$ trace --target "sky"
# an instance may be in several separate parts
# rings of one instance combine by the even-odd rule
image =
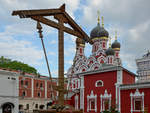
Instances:
[[[122,60],[123,66],[132,72],[136,73],[136,66],[135,59],[140,58],[150,49],[150,44],[149,46],[150,38],[150,16],[149,12],[150,10],[149,3],[150,5],[150,0],[0,0],[0,56],[2,56],[23,62],[32,66],[36,68],[40,74],[48,76],[48,73],[40,39],[39,39],[36,27],[36,21],[29,19],[21,19],[17,16],[11,16],[12,11],[17,10],[42,9],[59,8],[64,2],[66,5],[66,11],[82,28],[89,36],[91,31],[97,24],[97,11],[100,10],[100,16],[104,16],[104,22],[105,28],[109,33],[112,38],[112,43],[114,40],[115,30],[119,31],[118,32],[118,39],[121,44],[121,49],[120,56]],[[58,31],[55,29],[42,24],[44,40],[45,44],[51,71],[52,77],[57,77],[58,73]],[[75,41],[76,37],[65,33],[64,43],[65,49],[64,47],[65,63],[65,74],[67,70],[72,64],[73,59],[75,55],[75,47],[76,49]],[[85,55],[88,57],[91,53],[91,45],[87,43],[85,49]]]

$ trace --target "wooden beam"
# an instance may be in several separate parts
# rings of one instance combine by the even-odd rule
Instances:
[[[38,21],[49,26],[53,27],[57,29],[60,29],[62,27],[63,31],[64,31],[70,34],[81,38],[84,39],[83,35],[80,34],[80,33],[69,28],[64,26],[61,26],[59,23],[53,21],[48,19],[41,16],[32,16],[31,18],[34,20]]]
[[[81,28],[69,15],[65,12],[63,12],[64,16],[68,19],[68,23],[74,30],[79,32],[83,35],[85,39],[84,38],[85,41],[90,43],[91,45],[93,43],[91,39],[89,37]],[[79,36],[79,38],[80,38],[80,37]]]
[[[30,18],[32,16],[50,16],[56,14],[60,14],[64,11],[61,9],[41,9],[39,10],[21,10],[13,11],[12,13],[13,17],[15,15],[19,15],[20,18]]]

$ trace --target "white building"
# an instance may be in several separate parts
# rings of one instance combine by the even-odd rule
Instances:
[[[18,93],[19,95],[18,91],[19,87],[17,86],[19,85],[18,82],[18,77],[17,73],[4,70],[0,70],[0,113],[18,113]]]
[[[141,83],[141,81],[145,81],[150,80],[150,52],[149,51],[144,55],[142,56],[144,57],[137,59],[136,58],[137,69],[138,79]]]

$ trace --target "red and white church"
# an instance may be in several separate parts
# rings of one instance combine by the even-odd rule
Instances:
[[[139,83],[141,82],[135,82],[136,75],[122,66],[121,60],[119,56],[120,52],[120,44],[117,40],[117,34],[115,37],[115,41],[111,44],[110,40],[109,43],[109,47],[107,47],[109,38],[109,33],[104,27],[103,21],[101,25],[100,24],[99,19],[98,17],[98,22],[96,27],[91,31],[90,36],[93,42],[91,55],[87,58],[84,53],[85,43],[82,39],[78,38],[77,37],[76,44],[76,53],[74,59],[73,64],[69,69],[67,73],[67,76],[69,80],[67,88],[71,91],[68,95],[69,99],[69,104],[73,105],[76,109],[83,109],[85,113],[101,113],[106,110],[109,110],[114,104],[116,108],[119,112],[124,113],[142,113],[146,110],[150,111],[150,82],[145,82]]]

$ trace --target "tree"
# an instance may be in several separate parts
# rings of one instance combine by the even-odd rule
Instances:
[[[37,74],[37,70],[33,67],[32,67],[27,64],[25,64],[21,62],[14,60],[13,62],[11,59],[5,58],[2,56],[0,58],[0,67],[3,68],[15,70],[23,72]]]

